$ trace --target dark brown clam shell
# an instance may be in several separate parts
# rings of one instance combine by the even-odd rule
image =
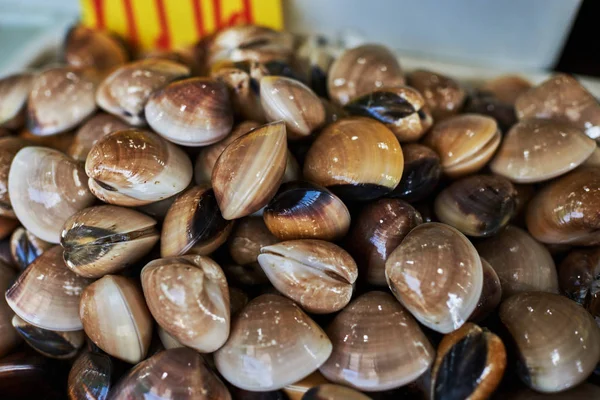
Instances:
[[[228,240],[228,245],[229,253],[236,264],[243,265],[257,262],[257,258],[260,253],[261,248],[277,243],[280,240],[272,234],[269,230],[261,217],[245,217],[237,222],[236,226]]]
[[[570,252],[560,264],[558,270],[559,283],[561,291],[571,299],[585,306],[591,301],[593,296],[597,295],[600,287],[600,247],[595,247],[588,249],[576,249]]]
[[[426,103],[432,114],[435,121],[442,120],[458,113],[461,109],[465,100],[466,96],[465,90],[454,80],[446,76],[433,72],[425,70],[417,70],[408,75],[408,84],[413,87],[421,93],[425,99]]]
[[[404,169],[401,180],[397,187],[388,195],[391,197],[397,197],[409,202],[414,202],[422,200],[432,193],[439,183],[442,173],[440,158],[437,153],[430,148],[420,144],[410,143],[402,146],[402,150],[404,158]]]
[[[27,230],[21,227],[15,230],[11,236],[10,241],[10,249],[12,257],[14,261],[20,270],[23,270],[45,251],[52,247],[54,245],[40,239]]]
[[[113,364],[109,356],[101,353],[85,351],[79,356],[74,363],[69,373],[68,380],[68,395],[70,400],[106,400],[110,391],[113,374]]]
[[[83,331],[70,331],[66,332],[46,330],[30,324],[15,315],[12,320],[12,324],[15,329],[28,345],[41,354],[47,357],[61,359],[66,359],[74,357],[85,342],[85,335]]]
[[[506,132],[517,122],[517,118],[513,104],[503,102],[492,93],[485,90],[478,89],[471,92],[466,101],[464,107],[465,112],[486,115],[493,118],[497,121],[499,127],[502,132]]]

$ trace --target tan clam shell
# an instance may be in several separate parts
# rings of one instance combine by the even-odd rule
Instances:
[[[491,171],[519,183],[534,183],[550,179],[572,170],[584,162],[596,149],[595,141],[587,137],[582,131],[567,123],[555,121],[538,119],[527,119],[519,122],[505,135],[499,150],[490,164]]]
[[[333,352],[320,371],[328,380],[364,391],[380,391],[399,387],[414,381],[432,365],[435,355],[435,351],[410,313],[389,294],[375,291],[364,294],[356,299],[340,312],[329,326],[327,332],[333,342]]]
[[[25,72],[17,74],[10,75],[0,79],[0,127],[11,129],[18,129],[24,124],[25,118],[25,111],[27,99],[33,83],[34,75],[30,73]]]
[[[127,62],[129,57],[127,52],[122,43],[115,37],[104,31],[79,25],[69,30],[65,39],[63,52],[65,60],[69,65],[77,67],[93,67],[99,70],[109,70],[119,66]]]
[[[3,357],[11,352],[21,341],[20,337],[13,327],[11,322],[14,315],[13,311],[9,306],[3,296],[0,300],[0,357]],[[4,293],[10,286],[13,281],[16,277],[16,274],[12,268],[0,261],[0,292]]]
[[[356,264],[350,255],[338,245],[321,240],[305,239],[287,241],[263,247],[258,257],[258,261],[269,280],[278,291],[298,303],[308,312],[319,314],[336,312],[346,306],[352,297],[353,286],[358,276],[358,270]]]
[[[441,163],[444,173],[453,178],[470,174],[479,170],[492,158],[501,141],[501,135],[496,122],[493,118],[477,114],[461,114],[447,119],[435,125],[425,138],[423,142],[437,152],[441,159]]]
[[[403,73],[395,54],[382,45],[366,44],[345,51],[333,62],[328,71],[327,87],[330,98],[339,104],[344,105],[354,98],[368,93],[382,87],[391,87],[404,85],[405,81]]]
[[[34,79],[27,103],[27,125],[29,130],[38,135],[50,135],[66,131],[73,128],[95,112],[96,108],[95,94],[100,78],[99,74],[93,69],[84,69],[72,67],[59,67],[49,69],[38,74]]]
[[[246,217],[239,220],[236,224],[236,226],[228,240],[228,245],[229,253],[234,262],[240,265],[243,265],[257,262],[261,249],[266,246],[272,245],[280,241],[271,233],[265,224],[263,218],[259,217]]]
[[[552,182],[538,192],[528,205],[526,217],[527,228],[534,238],[544,243],[582,245],[596,245],[600,244],[600,187],[600,167],[585,167],[576,170]]]
[[[153,49],[146,51],[139,55],[139,59],[162,59],[172,61],[189,67],[192,75],[197,75],[199,71],[198,59],[196,57],[194,45],[189,45],[168,50],[160,49]]]
[[[487,81],[481,86],[482,90],[490,92],[501,102],[514,105],[519,96],[529,90],[532,86],[531,82],[519,75],[502,75]]]
[[[82,330],[82,324],[78,313],[80,298],[83,291],[93,280],[80,277],[67,268],[62,257],[62,250],[61,246],[55,246],[45,252],[24,270],[17,280],[6,292],[6,299],[9,305],[18,316],[30,324],[49,330],[67,331]]]
[[[229,293],[225,276],[218,264],[208,257],[198,256],[182,256],[155,260],[146,265],[141,273],[142,284],[147,304],[156,321],[174,338],[182,344],[204,353],[210,353],[221,347],[225,342],[229,334],[230,312]]]
[[[583,381],[592,373],[600,359],[600,330],[591,315],[576,303],[561,295],[541,292],[525,292],[513,296],[502,303],[499,314],[501,320],[510,333],[519,351],[521,364],[520,375],[525,384],[537,391],[548,393],[563,391],[575,386]]]
[[[152,92],[161,87],[175,80],[189,76],[190,72],[188,67],[171,61],[160,59],[147,59],[128,63],[116,69],[100,84],[96,93],[96,101],[99,107],[112,114],[117,116],[133,126],[140,126],[146,123],[143,113],[144,108]],[[137,89],[133,91],[129,89],[133,87]]]
[[[264,294],[250,301],[233,319],[229,338],[226,344],[215,353],[215,361],[218,371],[231,383],[240,388],[253,391],[265,391],[276,390],[302,379],[319,368],[331,354],[332,347],[331,343],[321,328],[292,301],[282,296],[271,294]]]
[[[453,227],[439,223],[432,222],[419,225],[411,231],[390,255],[386,262],[386,278],[393,294],[423,325],[438,332],[447,333],[459,328],[468,318],[476,307],[482,292],[483,274],[480,258],[473,246],[465,236]]]
[[[88,154],[95,143],[103,137],[115,131],[131,128],[130,126],[115,116],[101,112],[87,120],[77,131],[71,144],[68,149],[67,154],[77,161],[85,162]]]
[[[213,170],[211,182],[223,217],[228,220],[240,218],[251,214],[257,211],[267,204],[275,194],[283,178],[285,170],[287,152],[286,131],[284,122],[278,122],[264,125],[237,139],[227,146],[218,159]]]
[[[133,281],[126,277],[114,275],[107,275],[91,284],[82,292],[79,312],[85,333],[97,346],[110,355],[127,362],[134,364],[144,359],[149,347],[152,335],[152,318],[145,303],[142,291]]]
[[[435,121],[443,120],[458,113],[462,107],[467,96],[465,90],[454,80],[444,75],[426,70],[415,70],[408,75],[408,84],[413,87],[422,94],[429,109],[430,109]]]
[[[558,279],[555,264],[548,250],[525,231],[515,226],[509,226],[497,235],[477,243],[476,247],[481,257],[485,259],[493,268],[500,280],[502,291],[502,297],[506,299],[514,294],[526,291],[540,291],[558,293]]]
[[[134,129],[128,129],[114,132],[100,139],[91,149],[85,163],[85,171],[89,178],[88,184],[92,193],[103,201],[111,204],[127,206],[134,206],[143,205],[168,198],[184,190],[191,181],[193,172],[190,159],[180,148],[157,135],[146,131]]]
[[[72,214],[92,204],[95,199],[86,186],[85,173],[82,166],[62,153],[51,149],[40,147],[25,147],[18,152],[14,158],[10,168],[8,186],[14,213],[24,227],[42,240],[52,243],[58,243],[60,239],[60,232],[63,224]]]
[[[0,217],[8,217],[15,218],[15,214],[12,208],[8,187],[8,180],[10,167],[13,160],[18,151],[29,144],[25,141],[17,137],[9,136],[0,138]]]
[[[217,142],[225,138],[231,131],[233,124],[233,115],[226,86],[221,82],[208,78],[190,78],[170,83],[154,91],[150,96],[145,106],[145,117],[148,123],[159,135],[176,144],[187,146],[206,146]]]

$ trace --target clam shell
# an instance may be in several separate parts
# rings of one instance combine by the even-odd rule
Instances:
[[[408,75],[408,84],[422,94],[432,114],[435,121],[443,120],[456,114],[461,110],[466,98],[466,92],[456,81],[444,75],[426,70],[416,70]]]
[[[517,294],[504,301],[500,308],[500,318],[512,336],[520,354],[520,366],[517,370],[524,384],[537,391],[547,393],[563,391],[575,386],[585,380],[592,372],[600,359],[600,331],[591,315],[576,303],[560,295],[540,292],[527,292]]]
[[[62,153],[51,149],[39,147],[25,147],[18,152],[14,158],[9,172],[8,187],[14,212],[23,226],[33,234],[46,242],[59,243],[61,227],[72,214],[92,204],[96,200],[85,185],[85,174],[82,166]]]
[[[26,72],[3,77],[0,81],[0,127],[11,129],[18,129],[24,124],[25,110],[27,99],[34,79],[34,75]]]
[[[370,400],[371,398],[359,392],[344,386],[331,384],[322,384],[309,389],[300,400]]]
[[[47,136],[41,136],[33,134],[32,132],[26,129],[22,129],[19,134],[18,137],[26,141],[32,145],[38,146],[45,147],[57,150],[66,154],[68,150],[74,139],[75,135],[73,131],[65,132],[53,135]]]
[[[258,217],[246,217],[238,221],[234,230],[228,240],[228,245],[229,253],[234,262],[241,265],[256,263],[259,255],[262,248],[276,243],[280,240],[269,231],[262,218]]]
[[[47,357],[61,359],[66,359],[74,357],[85,342],[85,335],[83,330],[62,332],[43,329],[30,324],[15,315],[12,319],[12,325],[17,332],[25,341],[29,346],[41,354]]]
[[[531,82],[524,78],[518,75],[502,75],[487,81],[481,86],[482,90],[492,93],[497,99],[504,103],[514,105],[514,104],[519,96],[529,90],[532,86]]]
[[[287,399],[292,400],[301,400],[306,392],[313,387],[320,385],[329,383],[318,370],[303,379],[299,381],[286,386],[281,390],[287,395]]]
[[[109,356],[101,353],[91,352],[83,352],[75,361],[69,373],[68,380],[68,395],[70,400],[106,400],[111,386],[111,380],[113,376],[113,364]]]
[[[102,200],[111,204],[127,206],[137,206],[147,204],[173,196],[186,188],[192,179],[192,166],[188,156],[179,148],[173,144],[154,134],[147,131],[128,129],[114,132],[100,139],[91,149],[86,161],[85,170],[89,178],[88,184],[92,193]]]
[[[312,182],[326,187],[342,198],[361,201],[374,199],[392,191],[399,184],[403,170],[403,157],[401,147],[393,133],[382,124],[369,118],[359,117],[351,117],[342,119],[326,127],[319,135],[310,148],[304,164],[304,178]]]
[[[65,60],[69,65],[76,67],[93,67],[99,70],[109,70],[122,65],[127,62],[129,57],[127,52],[123,45],[117,38],[106,32],[78,25],[69,30],[65,39],[63,52]]]
[[[142,291],[134,282],[122,276],[110,275],[105,276],[91,284],[82,292],[79,313],[86,334],[96,345],[111,356],[133,364],[137,363],[145,358],[149,347],[152,335],[152,318],[145,303]]]
[[[483,273],[483,282],[482,293],[475,309],[469,318],[470,321],[482,321],[496,309],[500,303],[502,298],[502,288],[499,276],[498,275],[493,268],[485,259],[481,258],[481,261]]]
[[[229,294],[225,276],[219,265],[209,258],[200,256],[183,256],[155,260],[146,265],[142,271],[141,278],[145,298],[151,313],[160,326],[182,344],[204,353],[214,352],[224,344],[229,334],[230,311],[229,306]]]
[[[391,253],[386,262],[386,278],[393,294],[423,325],[438,332],[447,333],[460,328],[475,309],[481,295],[483,283],[483,273],[480,258],[475,249],[466,237],[453,227],[439,223],[425,223],[414,228],[404,239],[400,245]]]
[[[67,151],[68,155],[77,161],[85,162],[88,155],[91,149],[96,142],[103,137],[113,132],[130,128],[130,126],[118,118],[110,114],[103,113],[99,113],[86,121],[77,131],[72,142]]]
[[[537,392],[530,389],[522,389],[515,393],[511,398],[513,400],[588,400],[600,397],[600,387],[591,383],[584,383],[564,392],[550,394]]]
[[[275,390],[302,379],[320,367],[327,359],[331,353],[331,343],[320,327],[293,302],[279,295],[265,294],[254,299],[234,317],[229,338],[226,344],[214,354],[217,370],[231,383],[240,388],[253,391],[268,391]]]
[[[237,139],[227,146],[217,161],[214,167],[211,181],[218,205],[224,218],[228,220],[240,218],[251,214],[266,205],[275,194],[282,180],[285,171],[286,159],[286,130],[283,122],[277,122],[262,126]]]
[[[165,349],[180,348],[185,346],[175,339],[175,338],[159,325],[158,324],[157,329],[158,335],[161,342]]]
[[[9,194],[8,181],[10,167],[13,160],[18,151],[27,146],[28,142],[16,137],[9,136],[7,137],[0,138],[0,217],[15,218],[15,214],[12,208]]]
[[[328,380],[364,391],[380,391],[399,387],[414,381],[432,365],[435,353],[430,343],[408,311],[389,294],[382,292],[369,292],[359,297],[338,314],[327,330],[333,344],[333,353],[319,370]]]
[[[402,149],[404,161],[404,167],[401,180],[397,187],[391,192],[390,196],[397,197],[410,202],[418,201],[422,200],[432,193],[438,184],[442,173],[440,158],[435,151],[424,145],[413,143],[403,144]]]
[[[558,268],[558,272],[559,282],[561,290],[566,296],[582,305],[587,306],[597,294],[597,289],[600,285],[598,281],[600,278],[600,247],[585,249],[574,249],[563,259]]]
[[[11,323],[14,314],[4,298],[0,298],[0,358],[1,358],[10,353],[21,341],[20,337],[14,329]],[[0,263],[0,291],[3,293],[9,288],[16,276],[15,272],[7,265],[1,262]]]
[[[40,256],[23,271],[16,281],[6,292],[6,302],[19,317],[31,324],[47,330],[64,331],[77,331],[82,329],[82,323],[78,313],[80,300],[82,292],[93,280],[80,277],[67,268],[63,260],[61,246],[54,246]]]
[[[499,128],[502,132],[507,132],[511,127],[517,123],[517,118],[515,114],[514,106],[510,103],[506,103],[497,98],[493,93],[482,89],[476,89],[471,91],[464,105],[463,110],[464,113],[471,113],[483,115],[490,117],[496,120]]]
[[[68,219],[63,227],[61,235],[61,244],[64,249],[64,259],[66,264],[72,271],[81,276],[91,278],[99,278],[107,274],[115,273],[136,262],[150,252],[154,245],[158,242],[159,236],[155,220],[139,212],[122,207],[103,205],[84,209],[74,214]]]

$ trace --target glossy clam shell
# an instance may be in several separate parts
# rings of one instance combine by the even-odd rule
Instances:
[[[391,253],[402,241],[407,234],[415,227],[423,222],[420,213],[407,203],[401,200],[384,198],[366,205],[362,209],[347,239],[345,248],[352,254],[361,269],[361,274],[369,284],[380,286],[387,286],[385,275],[385,261]]]
[[[397,187],[391,192],[390,196],[397,197],[410,202],[419,201],[425,198],[434,191],[438,184],[442,174],[442,170],[440,158],[435,151],[426,146],[415,143],[403,144],[402,149],[404,160],[404,167],[401,180]]]
[[[490,264],[482,257],[481,261],[483,273],[483,286],[480,298],[475,309],[469,318],[470,321],[482,321],[494,311],[500,303],[502,298],[502,288],[499,276],[498,275]]]
[[[27,102],[27,123],[28,129],[37,135],[51,135],[66,131],[73,128],[95,112],[96,108],[95,93],[100,77],[94,69],[83,69],[72,67],[57,67],[41,72],[35,78]]]
[[[233,227],[233,223],[224,219],[221,215],[214,192],[208,185],[192,187],[183,193],[174,201],[165,217],[161,234],[161,257],[167,257],[188,254],[208,255],[224,243],[230,234]]]
[[[282,185],[277,195],[272,199],[264,210],[263,215],[264,221],[270,232],[281,240],[308,239],[319,239],[332,241],[342,238],[348,232],[351,217],[347,207],[338,197],[325,188],[308,182],[296,181]]]
[[[434,206],[436,215],[440,221],[454,227],[466,235],[478,237],[494,235],[506,226],[515,213],[517,205],[517,192],[509,180],[499,176],[487,175],[472,175],[456,181],[439,193],[435,200]]]
[[[331,356],[319,370],[330,381],[365,391],[380,391],[399,387],[414,381],[432,365],[435,355],[435,351],[417,323],[405,308],[390,295],[383,292],[369,292],[357,298],[339,313],[326,330],[333,343],[333,351]]]
[[[361,117],[351,117],[342,119],[326,127],[317,138],[309,149],[304,165],[304,178],[312,182],[326,187],[342,198],[347,198],[351,200],[371,200],[387,193],[394,189],[400,181],[403,170],[403,156],[401,147],[393,133],[382,124],[372,119]]]
[[[90,151],[93,146],[98,140],[107,135],[118,130],[128,129],[130,126],[118,118],[110,114],[104,113],[99,113],[84,122],[76,133],[73,140],[68,149],[67,154],[77,161],[85,162]]]
[[[329,383],[318,370],[301,380],[297,382],[288,385],[281,390],[287,395],[287,400],[301,400],[303,396],[307,391],[313,387]]]
[[[501,146],[490,166],[493,172],[506,177],[512,181],[520,183],[532,183],[547,180],[562,175],[583,163],[596,149],[596,143],[585,135],[582,131],[569,124],[556,121],[536,119],[527,119],[519,122],[505,135]]]
[[[528,292],[514,295],[502,303],[499,314],[502,321],[510,333],[519,351],[521,366],[518,370],[521,378],[526,385],[537,391],[548,393],[563,391],[575,386],[585,380],[593,371],[600,358],[600,331],[591,315],[576,303],[560,295],[540,292]]]
[[[558,267],[558,271],[559,283],[561,290],[566,296],[582,305],[587,306],[596,294],[599,285],[600,269],[600,247],[594,247],[587,249],[575,249],[569,252],[567,256],[562,261]]]
[[[76,67],[93,67],[99,70],[108,70],[122,65],[129,60],[128,54],[122,43],[115,37],[108,33],[100,30],[79,25],[70,29],[66,36],[63,50],[64,58],[67,64]]]
[[[85,351],[75,361],[69,373],[68,380],[68,395],[70,400],[106,400],[111,386],[111,380],[113,376],[113,364],[109,356],[101,353],[91,352]]]
[[[466,99],[466,92],[457,82],[447,76],[426,70],[415,70],[409,74],[408,79],[409,85],[421,93],[425,100],[426,104],[431,111],[435,121],[442,120],[454,115],[460,111]]]
[[[15,214],[12,208],[9,192],[8,182],[10,166],[16,154],[24,147],[29,144],[25,141],[16,137],[9,136],[7,137],[0,138],[0,217],[15,218]]]
[[[466,175],[480,170],[489,161],[500,144],[501,138],[497,123],[492,118],[477,114],[464,114],[449,118],[435,125],[428,135],[424,138],[424,143],[436,151],[439,155],[444,173],[453,178]]]
[[[254,299],[233,318],[229,339],[226,344],[214,354],[217,370],[232,384],[243,389],[254,391],[266,391],[275,390],[302,379],[320,367],[331,354],[332,347],[331,343],[321,328],[292,301],[279,295],[265,294]]]
[[[66,359],[74,357],[85,342],[85,335],[83,330],[62,332],[43,329],[30,324],[15,315],[12,320],[13,327],[29,346],[41,354],[47,357],[61,359]]]
[[[281,121],[262,126],[237,139],[227,146],[218,159],[214,167],[211,181],[218,205],[224,218],[228,220],[240,218],[251,214],[257,211],[267,204],[275,194],[283,178],[286,162],[287,149],[285,124]]]
[[[23,125],[25,118],[25,109],[28,96],[31,89],[34,78],[34,74],[26,73],[13,74],[0,79],[0,127],[11,129],[18,129]]]
[[[122,207],[104,205],[84,209],[71,216],[64,225],[61,234],[61,244],[64,249],[64,259],[66,264],[72,271],[81,276],[91,278],[99,278],[107,274],[115,273],[134,263],[146,255],[158,241],[159,235],[154,219],[136,211]]]
[[[128,63],[118,68],[105,78],[99,86],[95,98],[98,106],[109,113],[117,116],[133,126],[140,126],[145,125],[144,108],[151,94],[156,90],[172,81],[189,76],[190,72],[188,67],[171,61],[159,59],[147,59]],[[130,90],[131,86],[137,90]]]
[[[410,232],[396,249],[391,253],[386,262],[386,278],[393,294],[423,325],[438,332],[447,333],[459,328],[468,318],[476,307],[482,292],[483,274],[480,258],[475,249],[466,237],[453,227],[444,224],[432,222],[419,225]]]
[[[10,168],[8,187],[14,212],[23,226],[42,240],[52,243],[58,243],[60,239],[60,230],[65,221],[74,213],[92,204],[95,199],[86,186],[84,170],[82,166],[62,153],[51,149],[39,147],[25,147],[18,152],[14,158]]]
[[[82,323],[78,314],[80,300],[82,292],[93,280],[80,277],[67,268],[62,257],[62,248],[57,245],[45,252],[32,263],[21,274],[16,281],[6,292],[6,299],[8,304],[19,317],[31,324],[44,329],[60,331],[76,331],[82,329]]]
[[[491,265],[498,276],[502,287],[502,295],[504,299],[521,292],[530,291],[558,292],[558,283],[556,270],[554,262],[548,250],[525,231],[515,226],[509,226],[497,235],[477,243],[476,247],[481,257],[485,259]]]
[[[219,265],[209,258],[200,256],[183,256],[155,260],[146,265],[142,271],[141,276],[142,284],[147,304],[155,320],[171,335],[182,344],[204,353],[214,352],[224,344],[229,334],[230,309],[229,304],[229,293],[225,276]]]
[[[600,244],[600,214],[598,210],[600,203],[600,167],[584,167],[576,170],[552,182],[538,192],[528,205],[526,216],[527,227],[532,236],[543,243],[582,245],[595,245]]]
[[[20,337],[13,327],[11,322],[14,314],[4,298],[0,298],[0,358],[3,357],[12,351],[21,341]],[[14,270],[4,263],[0,262],[0,291],[3,293],[9,288],[16,276]]]
[[[130,370],[110,392],[109,399],[113,400],[141,398],[148,398],[170,400],[196,399],[201,400],[231,400],[231,396],[223,383],[210,369],[201,355],[193,350],[184,348],[163,351],[140,363]]]
[[[352,297],[353,285],[358,276],[358,270],[355,262],[347,252],[335,244],[320,240],[304,239],[306,240],[291,240],[263,247],[258,257],[258,261],[269,280],[278,291],[298,303],[308,312],[318,314],[335,312],[346,306]]]
[[[142,291],[133,281],[123,276],[107,275],[91,284],[82,292],[79,313],[86,334],[97,346],[110,355],[126,362],[134,364],[139,362],[145,358],[149,347],[152,335],[152,318],[145,303]]]
[[[114,132],[99,140],[90,151],[85,164],[85,171],[89,178],[88,184],[92,193],[103,201],[111,204],[127,206],[135,206],[147,204],[170,197],[184,190],[191,181],[193,172],[190,159],[180,148],[160,137],[147,131],[129,129]]]
[[[344,105],[354,98],[368,93],[382,87],[393,87],[405,84],[403,72],[395,55],[384,46],[369,44],[346,50],[335,60],[328,71],[327,85],[329,97],[335,102]]]
[[[279,242],[279,239],[270,232],[261,217],[246,217],[238,221],[234,230],[228,240],[228,245],[229,253],[234,262],[241,265],[256,263],[259,255],[262,248]]]
[[[531,82],[519,75],[502,75],[487,81],[481,86],[481,89],[492,93],[496,98],[502,102],[513,105],[519,96],[529,90],[532,86]]]

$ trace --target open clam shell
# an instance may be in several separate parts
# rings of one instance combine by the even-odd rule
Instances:
[[[27,99],[34,79],[34,75],[30,73],[21,73],[19,74],[10,75],[0,79],[0,127],[4,128],[13,129],[21,128],[25,121],[25,111]]]

